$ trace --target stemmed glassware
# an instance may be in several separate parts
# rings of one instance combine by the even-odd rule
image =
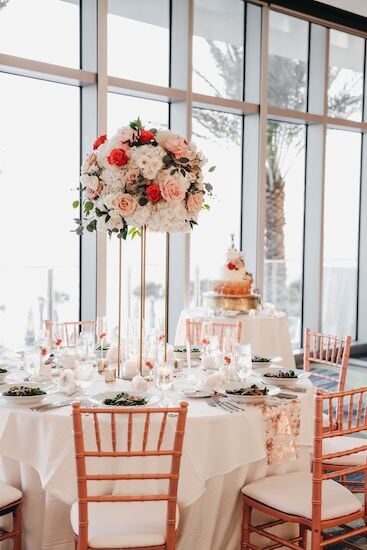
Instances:
[[[251,372],[252,368],[252,355],[251,344],[243,344],[237,343],[234,347],[234,363],[236,368],[237,374],[242,381],[246,380]]]
[[[160,399],[162,406],[168,406],[165,396],[166,391],[172,387],[173,379],[173,368],[172,364],[168,363],[163,363],[157,365],[154,370],[154,380],[155,384],[160,391],[161,392]]]

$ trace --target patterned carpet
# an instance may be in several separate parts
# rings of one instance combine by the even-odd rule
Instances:
[[[361,387],[367,385],[367,362],[366,358],[359,358],[357,359],[351,359],[348,370],[347,388],[353,388]],[[312,382],[316,385],[327,391],[335,391],[336,389],[335,385],[330,381],[320,379],[316,377],[311,377]],[[364,536],[352,538],[349,541],[359,546],[363,550],[367,550],[367,538]],[[326,548],[332,550],[345,550],[348,548],[344,543],[328,545]],[[336,528],[328,531],[331,535],[337,535],[341,533],[343,529]],[[352,526],[356,528],[364,526],[361,520],[360,522],[355,522]],[[354,478],[354,480],[363,479],[363,474]],[[326,372],[330,377],[330,368]],[[327,369],[320,369],[320,374]],[[360,495],[361,500],[364,498]]]

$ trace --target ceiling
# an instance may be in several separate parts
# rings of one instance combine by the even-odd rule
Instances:
[[[318,0],[318,1],[335,7],[347,11],[366,17],[367,17],[367,0]],[[367,29],[367,23],[366,25],[366,31]]]

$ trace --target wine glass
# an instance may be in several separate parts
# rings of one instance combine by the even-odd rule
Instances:
[[[41,366],[40,355],[39,353],[26,353],[24,357],[24,369],[27,374],[28,374],[30,379],[39,373],[40,367]]]
[[[160,400],[162,405],[165,406],[168,404],[165,398],[165,392],[172,387],[173,377],[173,366],[169,363],[163,363],[156,366],[154,370],[154,377],[155,383],[157,387],[161,393]]]

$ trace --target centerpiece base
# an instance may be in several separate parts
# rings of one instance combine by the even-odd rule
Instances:
[[[260,296],[255,294],[243,295],[244,296],[228,295],[224,295],[213,292],[207,292],[203,294],[203,303],[204,307],[218,311],[230,311],[247,312],[253,309],[258,309],[260,302]]]

